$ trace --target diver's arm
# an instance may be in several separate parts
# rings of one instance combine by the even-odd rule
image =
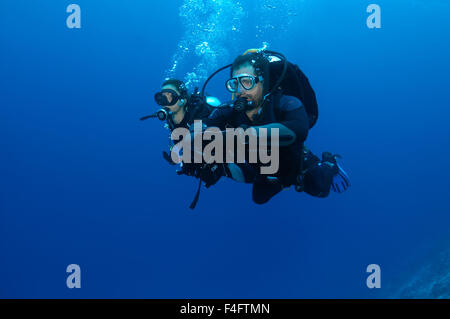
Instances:
[[[294,132],[296,136],[296,139],[303,143],[306,140],[310,126],[309,118],[304,107],[302,107],[291,110],[284,113],[284,119],[279,122],[286,127]]]
[[[209,127],[218,127],[222,129],[224,129],[225,125],[228,124],[229,121],[233,113],[233,108],[228,105],[224,105],[219,107],[215,107],[208,116],[202,119],[204,124]]]
[[[296,136],[295,132],[290,129],[282,123],[270,123],[270,124],[259,126],[254,126],[255,132],[258,139],[264,131],[263,135],[267,136],[267,144],[270,145],[272,140],[272,134],[278,134],[279,146],[287,146],[291,144],[296,141]]]
[[[260,130],[263,128],[266,129],[268,138],[268,145],[271,140],[271,133],[275,133],[270,129],[278,129],[279,139],[279,146],[287,146],[293,143],[297,140],[301,142],[305,141],[308,134],[309,126],[309,119],[303,106],[289,110],[283,113],[282,121],[261,126],[255,126],[256,134],[259,138],[260,134]]]

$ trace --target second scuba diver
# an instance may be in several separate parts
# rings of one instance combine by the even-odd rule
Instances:
[[[208,100],[209,104],[203,99],[200,96],[196,88],[193,94],[189,94],[184,82],[177,79],[167,79],[162,83],[161,90],[155,94],[155,102],[162,107],[159,111],[152,115],[144,117],[140,120],[144,120],[151,117],[155,117],[166,122],[167,127],[171,132],[178,128],[190,128],[195,120],[201,120],[205,119],[210,115],[213,105],[217,106],[221,103],[216,99],[211,96]],[[203,165],[182,163],[182,169],[178,171],[179,175],[183,174],[199,178],[204,182],[206,187],[213,185],[224,175],[226,175],[225,166],[221,164],[201,164]],[[163,151],[163,156],[170,164],[175,165],[167,151]],[[170,140],[169,152],[171,151],[175,141]]]

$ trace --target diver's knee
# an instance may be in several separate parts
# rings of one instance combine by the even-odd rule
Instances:
[[[244,183],[245,181],[245,177],[243,172],[242,169],[235,164],[231,163],[228,163],[226,167],[228,168],[227,173],[228,173],[230,178],[237,182],[241,182]]]
[[[257,205],[262,205],[266,203],[271,199],[269,198],[263,198],[255,196],[252,197],[254,203],[259,204]]]
[[[255,181],[256,177],[256,173],[254,169],[247,163],[233,164],[235,163],[227,163],[226,168],[227,176],[231,178],[235,181],[245,183],[252,183]]]
[[[283,188],[282,184],[281,183],[277,181],[269,182],[266,180],[263,181],[254,183],[253,185],[252,196],[253,201],[257,204],[263,204],[267,203],[270,199],[280,192]]]
[[[325,198],[329,196],[330,192],[329,190],[322,190],[312,189],[312,190],[305,187],[304,192],[314,197],[321,198]]]
[[[314,170],[310,170],[303,176],[303,180],[304,192],[312,196],[320,198],[325,198],[329,196],[331,185],[331,180],[319,172],[317,171],[313,173]]]

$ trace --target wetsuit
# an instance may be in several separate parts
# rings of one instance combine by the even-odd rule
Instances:
[[[188,101],[185,110],[185,115],[180,123],[174,123],[172,116],[168,116],[166,121],[168,129],[172,132],[174,130],[178,128],[188,128],[193,124],[195,120],[199,120],[207,118],[211,114],[212,107],[207,104],[200,99],[191,97]],[[167,151],[163,151],[163,157],[171,164],[175,164],[172,160],[170,155]],[[176,144],[178,141],[171,140],[169,149],[172,150],[172,146]]]
[[[179,124],[175,124],[171,116],[168,117],[167,122],[170,130],[172,131],[177,128],[189,128],[193,124],[194,120],[199,120],[207,118],[210,114],[212,109],[207,103],[200,101],[202,100],[197,100],[193,101],[191,97],[186,106],[186,111],[185,115],[183,119]]]
[[[231,105],[215,109],[205,121],[208,126],[216,126],[222,129],[229,127],[251,127],[265,126],[278,123],[289,130],[294,134],[292,142],[288,145],[279,147],[279,171],[270,177],[277,177],[273,179],[259,173],[260,164],[236,164],[240,171],[238,174],[244,176],[244,181],[253,184],[253,200],[259,204],[264,204],[285,187],[298,184],[297,179],[300,173],[303,178],[304,191],[313,196],[326,197],[329,193],[335,169],[328,168],[320,164],[320,160],[310,152],[304,150],[304,143],[307,137],[309,128],[309,119],[305,109],[300,100],[294,97],[279,94],[270,96],[265,106],[256,120],[251,121],[245,113],[235,111]],[[280,133],[280,140],[285,136]],[[286,137],[289,138],[289,132]]]

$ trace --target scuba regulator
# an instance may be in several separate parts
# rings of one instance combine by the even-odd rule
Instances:
[[[244,112],[253,108],[254,108],[255,104],[254,101],[250,101],[245,98],[241,97],[234,101],[233,107],[236,111],[240,112]]]
[[[156,118],[160,120],[161,121],[166,121],[169,115],[169,112],[165,109],[163,108],[150,115],[140,118],[141,121],[151,118]]]

